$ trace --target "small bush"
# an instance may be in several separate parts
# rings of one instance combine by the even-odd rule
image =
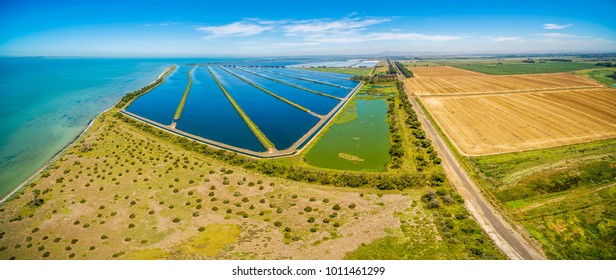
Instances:
[[[339,211],[341,208],[339,204],[335,204],[332,209],[336,211]]]
[[[280,227],[282,224],[282,222],[278,221],[277,221],[273,224],[277,227]]]
[[[304,208],[304,212],[312,212],[313,209],[311,208],[313,207],[307,206]]]
[[[311,217],[306,220],[310,223],[313,223],[316,219],[313,217]]]
[[[348,207],[351,209],[355,209],[356,208],[356,204],[352,203],[354,204],[350,204]]]
[[[205,231],[205,227],[200,227],[199,226],[198,231],[201,232]]]
[[[172,222],[177,223],[178,223],[182,220],[181,219],[176,217],[176,218],[173,219]]]

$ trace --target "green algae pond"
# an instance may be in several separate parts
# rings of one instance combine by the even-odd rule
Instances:
[[[330,127],[305,155],[304,159],[308,164],[319,167],[334,169],[361,171],[385,171],[390,158],[389,153],[390,146],[389,139],[389,127],[387,119],[387,111],[388,105],[385,98],[366,98],[362,95],[358,95],[341,113]]]

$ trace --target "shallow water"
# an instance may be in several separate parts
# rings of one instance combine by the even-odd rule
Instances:
[[[73,139],[86,127],[89,121],[102,111],[110,107],[122,96],[126,93],[144,86],[152,81],[173,62],[160,59],[69,59],[47,58],[0,58],[0,128],[2,132],[0,139],[0,197],[5,195],[30,176]]]

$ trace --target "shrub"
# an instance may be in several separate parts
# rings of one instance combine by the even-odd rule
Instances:
[[[313,233],[317,232],[317,228],[315,227],[314,227],[310,229],[310,232],[314,232]]]
[[[323,198],[323,203],[328,203],[331,201],[327,198],[325,198],[324,200]]]
[[[348,206],[350,209],[355,209],[356,208],[356,204],[353,203]]]
[[[198,231],[201,232],[205,231],[205,227],[200,227],[199,226]]]
[[[313,217],[311,217],[306,220],[310,223],[313,223],[316,219]]]
[[[333,225],[333,227],[337,228],[340,227],[340,224],[337,222],[336,221]]]
[[[313,209],[311,208],[313,207],[307,206],[304,208],[305,213],[306,212],[312,212]]]
[[[78,239],[72,239],[71,242],[71,244],[76,244],[78,241]]]
[[[134,228],[135,226],[135,225],[131,223],[131,224],[128,225],[128,228]]]
[[[106,235],[101,235],[101,237],[100,238],[104,240],[110,238]]]
[[[177,223],[178,223],[182,220],[181,219],[176,217],[176,218],[173,219],[172,222]]]
[[[282,224],[282,222],[278,221],[277,221],[273,224],[277,227],[280,227]]]
[[[308,200],[312,202],[316,201],[316,198],[315,197],[312,197]]]
[[[297,194],[293,194],[291,197],[295,199],[296,198],[298,198],[298,195]]]
[[[339,204],[335,204],[332,209],[336,211],[339,211],[341,208]]]

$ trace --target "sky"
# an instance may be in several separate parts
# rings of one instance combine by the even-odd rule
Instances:
[[[0,56],[74,56],[119,57],[272,56],[327,55],[365,55],[392,52],[415,54],[553,53],[558,52],[616,52],[616,0],[604,1],[587,0],[583,1],[409,1],[344,0],[278,1],[210,1],[159,0],[143,1],[116,0],[94,1],[70,1],[0,0]]]

